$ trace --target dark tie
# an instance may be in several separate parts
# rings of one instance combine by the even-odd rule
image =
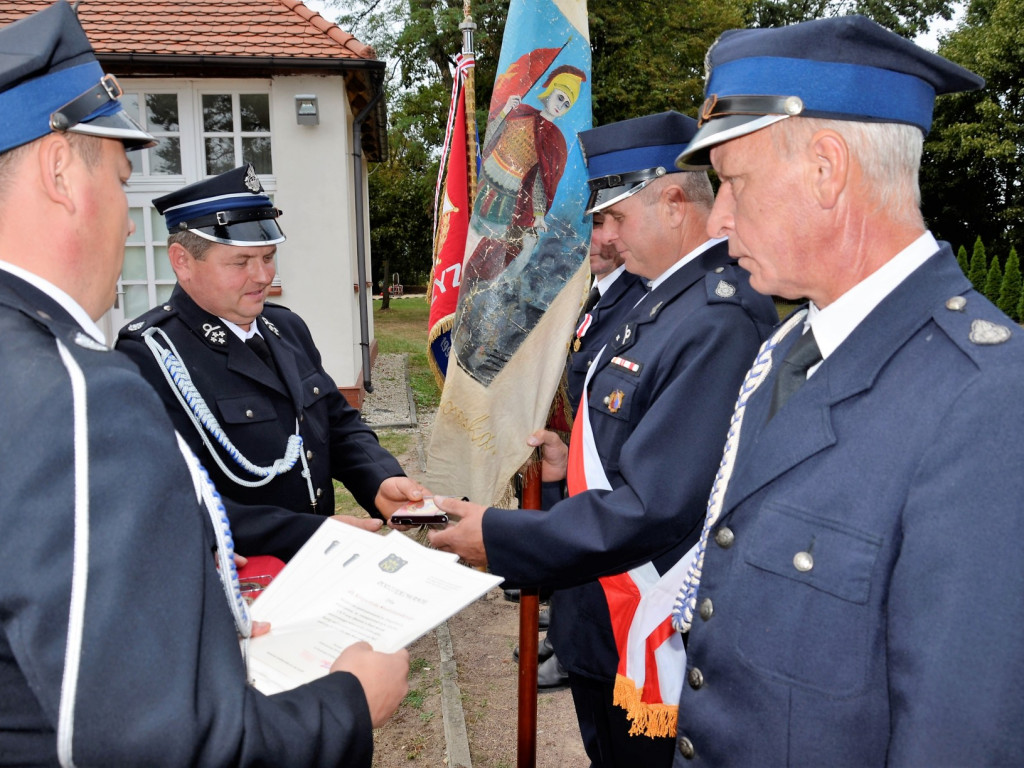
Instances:
[[[822,356],[815,339],[812,330],[808,329],[793,345],[779,367],[775,381],[770,408],[769,419],[773,417],[776,413],[807,379],[807,373],[810,368],[822,361]]]
[[[595,284],[590,291],[583,307],[582,314],[585,314],[591,311],[597,304],[601,296],[600,291]]]
[[[268,346],[260,334],[256,334],[245,341],[246,345],[259,356],[262,361],[276,373],[277,369]]]

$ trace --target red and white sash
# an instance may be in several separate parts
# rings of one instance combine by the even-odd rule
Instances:
[[[675,737],[677,721],[677,708],[685,671],[685,653],[681,635],[671,627],[671,608],[696,549],[694,546],[667,574],[659,575],[653,563],[647,562],[624,573],[599,578],[608,604],[619,660],[614,689],[614,703],[624,709],[632,722],[630,734]],[[570,440],[567,473],[568,492],[572,495],[591,489],[612,490],[597,451],[589,418],[587,388],[605,350],[601,349],[588,372]]]

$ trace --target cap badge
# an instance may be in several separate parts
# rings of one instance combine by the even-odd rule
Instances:
[[[716,295],[722,298],[730,298],[736,294],[736,287],[730,283],[724,280],[720,280],[715,289]]]
[[[620,410],[623,404],[625,396],[625,393],[621,390],[616,389],[604,398],[604,402],[609,412],[614,414]]]
[[[220,327],[222,326],[207,323],[203,325],[203,329],[206,339],[213,343],[220,345],[224,345],[226,342],[226,331]]]
[[[977,345],[994,345],[1006,342],[1012,335],[1011,331],[1008,327],[985,320],[979,319],[975,319],[972,323],[969,338],[971,342]]]
[[[246,174],[244,182],[247,189],[249,189],[254,194],[262,191],[262,187],[259,179],[253,167],[249,164]]]
[[[74,339],[75,344],[79,346],[93,351],[106,352],[111,351],[108,347],[94,339],[85,333],[78,331]]]
[[[280,337],[280,333],[276,326],[265,317],[261,315],[261,318],[265,326],[276,336]]]

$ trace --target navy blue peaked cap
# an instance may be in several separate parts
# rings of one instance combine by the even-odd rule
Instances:
[[[725,31],[709,50],[706,59],[707,79],[697,135],[676,162],[683,168],[708,167],[711,147],[795,115],[866,122],[890,122],[914,125],[927,135],[936,95],[982,88],[985,80],[966,69],[920,47],[859,14],[805,22],[784,27]]]
[[[250,163],[213,177],[188,185],[152,201],[157,211],[165,216],[167,229],[170,234],[189,231],[214,242],[239,246],[260,246],[278,244],[286,239],[276,220],[282,213],[265,193],[256,171]]]
[[[0,28],[0,142],[0,154],[55,131],[67,131],[121,140],[127,150],[153,146],[156,142],[125,111],[120,101],[121,89],[113,75],[105,75],[72,7],[65,0],[60,0],[47,8]]]
[[[675,159],[693,137],[697,129],[696,120],[674,111],[665,112],[617,122],[578,133],[587,166],[590,192],[586,213],[594,213],[638,192],[652,179],[681,170],[675,167]]]

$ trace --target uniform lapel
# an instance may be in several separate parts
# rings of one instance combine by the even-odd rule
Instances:
[[[907,341],[931,318],[936,306],[941,306],[946,299],[970,287],[945,245],[942,250],[914,272],[873,311],[828,358],[808,381],[770,421],[766,422],[776,367],[795,340],[795,328],[773,354],[773,371],[751,399],[743,424],[736,467],[725,501],[727,511],[787,471],[835,443],[836,439],[832,424],[832,408],[838,403],[871,388],[882,369]]]
[[[170,301],[177,309],[181,318],[197,337],[203,341],[208,348],[226,358],[226,367],[233,372],[254,380],[283,394],[288,394],[287,390],[276,374],[226,326],[222,320],[199,307],[180,286],[176,285]],[[187,368],[191,363],[187,359],[182,361]]]
[[[260,330],[270,349],[278,368],[280,376],[298,412],[302,409],[303,397],[298,363],[293,348],[282,339],[279,330],[261,314],[257,321],[260,326]]]

